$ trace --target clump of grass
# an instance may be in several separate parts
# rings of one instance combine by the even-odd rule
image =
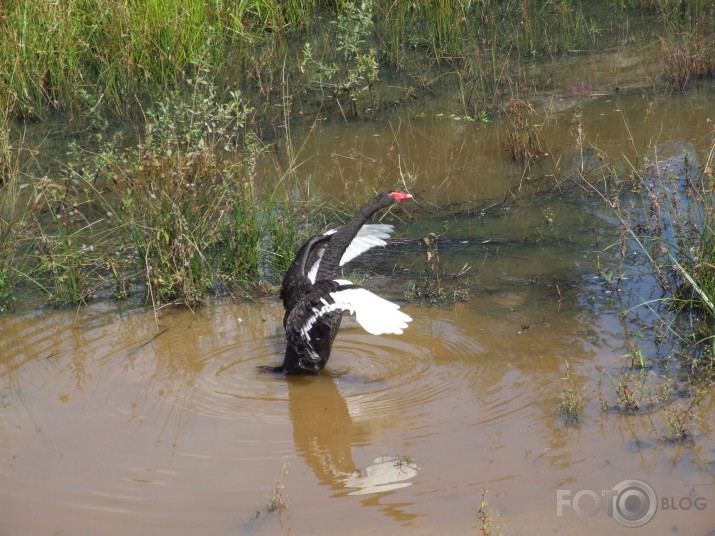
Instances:
[[[20,168],[19,159],[21,140],[12,145],[10,138],[10,122],[8,110],[0,111],[0,313],[9,312],[13,307],[15,298],[13,289],[17,275],[15,267],[16,255],[20,234],[20,230],[24,225],[24,219],[27,212],[20,197],[23,186],[20,182]]]
[[[695,434],[694,425],[697,420],[697,411],[703,397],[703,390],[698,390],[686,404],[677,403],[672,406],[665,409],[664,415],[667,431],[664,436],[667,441],[674,443],[681,443],[693,439]]]
[[[518,95],[511,98],[505,106],[503,115],[509,124],[509,132],[507,138],[507,151],[514,160],[528,170],[532,164],[541,158],[545,152],[545,140],[542,132],[544,121],[537,119],[536,111],[527,100]]]
[[[561,401],[559,407],[561,413],[567,425],[577,424],[581,419],[585,405],[584,397],[583,395],[585,388],[572,374],[569,362],[565,360],[565,373],[562,379],[565,385],[561,395]]]
[[[465,264],[458,273],[445,276],[440,260],[439,251],[439,241],[447,234],[447,222],[444,222],[441,233],[429,233],[421,239],[424,247],[425,263],[427,267],[420,280],[412,284],[410,288],[405,292],[405,299],[427,306],[464,301],[468,301],[469,295],[468,288],[462,279],[472,268]]]
[[[617,400],[611,405],[603,397],[601,403],[603,410],[610,409],[624,413],[636,413],[650,411],[665,404],[671,400],[673,395],[675,382],[672,378],[657,376],[646,369],[626,370],[614,376],[608,376]]]
[[[52,180],[46,176],[36,180],[32,185],[26,183],[25,193],[13,196],[14,201],[21,207],[19,219],[15,228],[16,237],[13,255],[12,268],[19,280],[34,287],[44,293],[48,302],[57,305],[81,304],[102,290],[112,264],[112,258],[106,251],[114,251],[117,242],[108,228],[103,223],[106,217],[98,213],[81,191],[86,182],[81,176],[69,175],[61,182]]]
[[[663,67],[663,75],[668,84],[681,92],[701,79],[715,76],[715,44],[713,40],[713,3],[705,0],[675,3],[668,0],[661,0],[653,3],[663,23],[664,33],[661,38],[661,60]]]
[[[91,226],[76,204],[68,204],[66,200],[68,196],[56,185],[47,180],[42,180],[36,188],[37,198],[46,205],[41,209],[45,216],[37,219],[37,229],[40,238],[36,244],[37,258],[34,274],[36,280],[45,279],[49,281],[48,293],[48,301],[55,304],[77,304],[86,300],[91,292],[86,273],[91,269],[92,261],[84,254],[96,252],[94,246],[87,247],[82,241],[82,232],[91,230]],[[85,234],[91,237],[91,231]]]
[[[133,177],[122,194],[120,217],[124,219],[126,232],[152,300],[156,303],[179,302],[191,306],[201,302],[209,291],[233,281],[248,283],[271,277],[271,270],[287,265],[296,237],[299,211],[294,208],[280,212],[279,205],[289,207],[288,196],[277,191],[267,193],[268,202],[260,203],[259,197],[267,194],[256,187],[255,164],[264,146],[245,127],[251,110],[237,92],[229,102],[219,103],[213,84],[198,78],[188,100],[177,95],[159,105],[146,124],[144,141],[134,151]],[[268,258],[267,267],[262,266],[264,257]]]
[[[713,143],[704,163],[698,167],[693,164],[691,155],[685,154],[678,160],[670,162],[676,166],[665,166],[661,163],[656,164],[641,182],[646,208],[644,220],[639,228],[648,232],[640,238],[649,252],[649,257],[658,283],[669,297],[669,303],[677,310],[696,309],[711,320],[715,319],[715,210],[715,183],[713,176],[715,165],[715,143]]]
[[[282,480],[279,477],[275,482],[274,486],[269,494],[264,497],[263,503],[257,504],[255,516],[258,517],[264,514],[280,513],[288,508],[288,499],[284,494],[285,486]],[[286,459],[283,463],[281,473],[284,478],[288,476],[288,464]]]
[[[263,513],[268,514],[277,512],[279,513],[287,508],[288,504],[286,499],[283,495],[284,486],[280,479],[276,479],[275,484],[270,494],[265,497],[262,505],[258,505],[256,509],[256,517],[259,517]]]
[[[61,305],[82,303],[98,295],[126,298],[137,285],[144,285],[148,300],[155,306],[174,303],[192,307],[202,302],[209,293],[230,290],[233,286],[269,282],[292,261],[294,245],[302,229],[297,225],[303,216],[302,206],[291,194],[287,179],[271,190],[266,181],[258,188],[256,162],[265,146],[245,127],[252,111],[237,92],[229,101],[220,100],[211,82],[200,77],[188,84],[189,94],[173,93],[146,113],[147,120],[135,143],[126,143],[121,135],[106,140],[101,133],[87,142],[88,150],[71,143],[68,157],[60,172],[35,180],[27,189],[24,213],[11,217],[23,203],[23,197],[5,181],[2,194],[3,217],[2,222],[3,250],[20,257],[0,267],[0,273],[17,274],[45,294],[49,302]]]
[[[697,81],[705,78],[712,77],[715,73],[715,44],[713,44],[712,35],[702,35],[700,31],[692,32],[683,30],[676,35],[666,38],[661,38],[663,73],[667,83],[679,91],[683,91]]]

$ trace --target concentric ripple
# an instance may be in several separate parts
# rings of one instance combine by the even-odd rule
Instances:
[[[193,409],[204,415],[235,419],[248,419],[265,420],[275,416],[287,416],[288,390],[283,376],[264,372],[258,368],[267,365],[279,365],[285,348],[283,338],[277,334],[263,339],[242,341],[220,348],[215,348],[204,356],[205,364],[196,386],[200,388],[196,395]]]
[[[352,420],[359,421],[396,417],[400,427],[414,430],[415,434],[431,434],[444,432],[435,423],[421,417],[430,405],[461,426],[468,423],[476,424],[494,422],[527,407],[535,401],[539,393],[525,387],[526,381],[518,371],[505,369],[500,358],[489,351],[491,344],[481,344],[482,334],[464,328],[472,323],[484,326],[484,335],[492,331],[487,319],[479,318],[464,319],[464,315],[474,315],[466,309],[457,313],[412,309],[408,311],[415,319],[403,335],[375,337],[364,332],[351,319],[346,318],[334,346],[330,361],[324,373],[333,378],[341,395],[345,398]]]

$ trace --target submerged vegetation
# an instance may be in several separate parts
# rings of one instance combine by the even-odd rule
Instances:
[[[659,412],[669,430],[662,437],[673,443],[693,439],[698,408],[706,390],[715,382],[715,214],[715,192],[713,178],[715,159],[715,126],[708,117],[707,147],[701,160],[688,150],[666,158],[659,157],[657,145],[651,142],[644,148],[639,147],[632,134],[631,126],[624,118],[624,127],[636,158],[619,165],[620,155],[616,158],[602,151],[581,122],[580,113],[576,111],[574,122],[582,158],[571,177],[590,195],[594,195],[620,224],[619,237],[607,248],[615,251],[617,268],[602,273],[603,279],[622,307],[622,315],[636,326],[627,337],[653,341],[649,349],[636,342],[626,342],[627,353],[623,357],[623,366],[604,371],[598,380],[601,409],[627,414]],[[660,289],[660,297],[634,303],[626,299],[630,276],[644,269],[652,279],[653,286]],[[608,398],[603,389],[604,375],[612,389],[612,396]],[[648,322],[641,320],[639,311],[654,320]],[[587,158],[583,154],[596,154],[599,158]]]

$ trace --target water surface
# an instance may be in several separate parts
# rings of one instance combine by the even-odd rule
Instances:
[[[508,534],[632,532],[607,515],[606,502],[592,517],[581,517],[567,504],[557,516],[557,490],[611,490],[626,478],[647,481],[661,499],[704,498],[705,509],[660,509],[644,531],[704,534],[713,529],[715,441],[712,396],[703,400],[694,443],[664,442],[665,427],[659,412],[630,415],[601,411],[600,399],[614,400],[608,378],[622,368],[625,343],[634,336],[634,324],[619,312],[655,294],[637,251],[628,251],[629,290],[619,294],[603,282],[602,272],[615,267],[616,221],[590,197],[541,196],[482,213],[446,212],[412,221],[402,212],[398,243],[358,264],[364,285],[400,303],[414,321],[402,336],[371,336],[349,318],[343,324],[327,368],[319,377],[287,378],[262,374],[256,366],[279,363],[283,351],[282,308],[277,299],[216,301],[194,312],[165,309],[158,315],[144,307],[99,302],[68,311],[36,310],[0,318],[0,521],[1,534],[456,534],[473,534],[484,488],[496,521]],[[405,172],[414,175],[412,187],[427,211],[436,204],[482,207],[500,200],[525,177],[524,169],[511,161],[503,149],[504,124],[459,121],[444,101],[418,114],[395,114],[378,121],[347,125],[328,121],[293,133],[304,163],[297,171],[329,197],[343,196],[360,204],[384,183],[398,183]],[[654,99],[644,91],[620,94],[581,97],[583,125],[606,153],[628,160],[641,150],[674,157],[686,150],[697,158],[708,146],[709,119],[715,117],[713,99],[705,94]],[[444,279],[467,264],[469,301],[431,308],[405,302],[403,292],[427,277],[421,236],[444,229],[449,229],[439,251]],[[551,100],[567,103],[547,115],[551,156],[530,174],[580,164],[571,122],[574,95],[565,91]],[[580,425],[567,426],[558,410],[566,360],[585,389],[586,409]],[[286,509],[267,513],[266,500],[279,481]],[[606,89],[625,67],[585,80]],[[649,357],[657,350],[643,343]]]

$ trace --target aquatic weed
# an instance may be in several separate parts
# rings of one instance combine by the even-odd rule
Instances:
[[[559,408],[567,425],[576,424],[580,421],[584,409],[585,403],[583,395],[585,388],[572,374],[569,361],[565,361],[565,373],[561,380],[565,385],[561,393],[561,400]]]
[[[255,516],[258,517],[262,514],[279,513],[288,508],[288,499],[284,494],[285,485],[279,477],[276,481],[269,495],[265,496],[262,504],[258,503],[256,507],[256,511]],[[287,458],[285,458],[282,465],[281,473],[284,478],[288,476],[288,465]]]
[[[698,419],[697,415],[697,411],[702,401],[704,394],[704,389],[697,389],[692,395],[690,400],[684,405],[676,402],[673,406],[667,407],[664,411],[664,417],[667,428],[664,438],[671,443],[679,443],[693,439],[695,434],[694,425]]]
[[[664,22],[664,31],[660,38],[661,52],[660,56],[663,68],[663,77],[668,85],[678,91],[683,91],[698,81],[715,75],[715,43],[712,38],[714,28],[712,16],[712,3],[701,1],[683,3],[676,9],[663,5],[660,12]],[[662,0],[661,3],[665,4],[668,0]]]
[[[469,290],[465,278],[472,268],[466,263],[458,272],[451,274],[445,274],[440,260],[439,249],[439,242],[446,235],[448,228],[446,220],[442,225],[442,231],[438,233],[429,233],[422,238],[421,242],[424,247],[424,256],[426,268],[418,281],[412,283],[404,294],[406,300],[416,302],[422,305],[427,306],[468,301],[469,297]]]
[[[478,536],[499,536],[504,525],[503,523],[495,527],[494,523],[496,516],[493,512],[490,506],[487,498],[488,490],[482,488],[481,493],[481,501],[478,510],[476,522],[474,526],[475,532]]]
[[[609,376],[609,380],[613,389],[616,399],[614,403],[610,404],[603,397],[601,402],[603,410],[610,409],[624,413],[638,413],[652,410],[665,404],[672,399],[675,385],[675,379],[669,377],[659,376],[652,372],[642,368],[643,369],[627,370]]]

